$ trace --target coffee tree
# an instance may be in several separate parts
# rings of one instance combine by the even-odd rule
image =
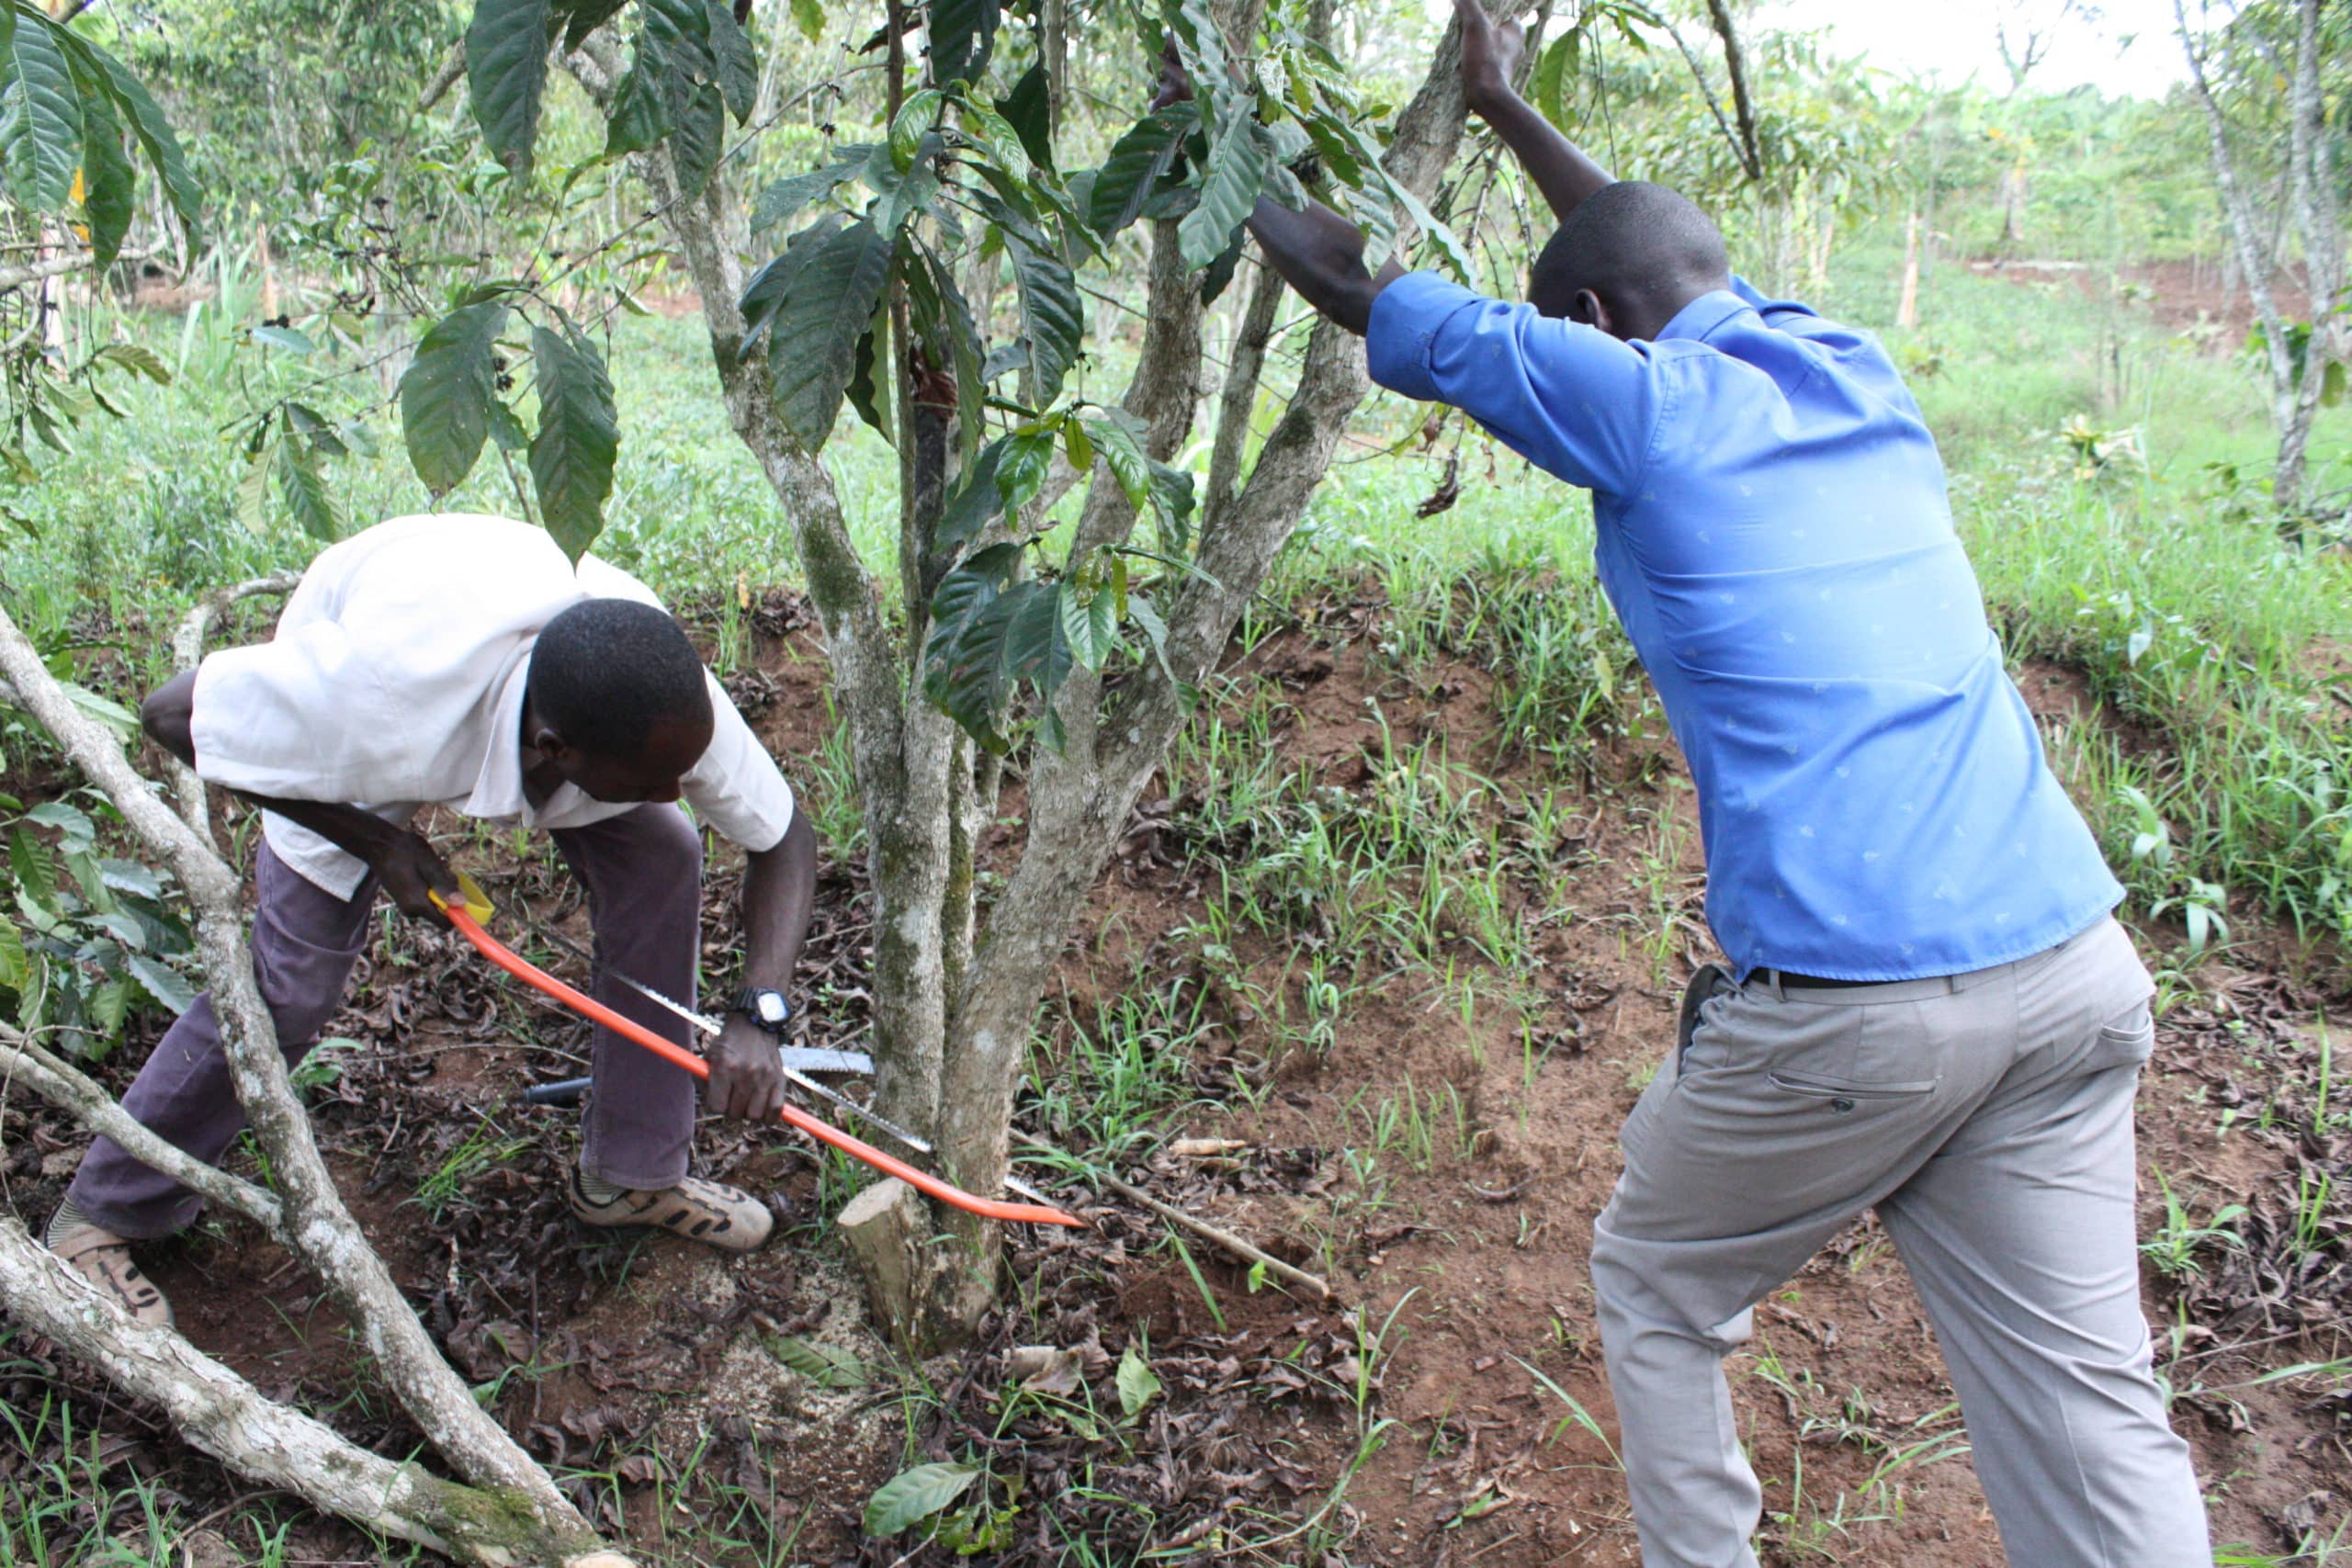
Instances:
[[[881,137],[831,147],[815,165],[753,191],[737,183],[762,63],[737,9],[713,0],[477,0],[465,38],[467,81],[485,144],[514,175],[518,201],[552,197],[531,175],[550,73],[570,71],[605,117],[605,160],[627,160],[696,288],[731,423],[763,470],[823,629],[861,793],[876,901],[874,998],[881,1109],[935,1139],[948,1177],[978,1190],[1002,1180],[1014,1089],[1052,961],[1204,679],[1324,471],[1344,423],[1368,389],[1359,344],[1329,326],[1316,328],[1288,405],[1247,478],[1204,499],[1172,460],[1191,433],[1203,392],[1202,315],[1236,276],[1256,201],[1304,202],[1309,184],[1363,227],[1375,265],[1412,234],[1458,269],[1459,247],[1424,205],[1463,129],[1453,33],[1382,144],[1374,115],[1317,34],[1329,21],[1295,6],[1182,0],[1163,15],[964,0],[828,14],[804,0],[794,19],[882,56]],[[425,334],[400,389],[404,437],[417,472],[436,493],[458,483],[492,441],[526,450],[541,521],[575,558],[597,537],[621,433],[598,343],[537,279],[470,285]],[[1133,39],[1134,118],[1096,166],[1078,167],[1066,113],[1070,28]],[[878,568],[858,556],[821,452],[841,438],[888,441],[898,454],[899,521],[895,558]],[[939,1214],[956,1245],[934,1247],[908,1330],[952,1337],[994,1300],[999,1249],[992,1230]],[[1123,397],[1096,393],[1080,278],[1135,296],[1148,323]],[[1027,842],[983,919],[974,859],[1007,758],[1027,771]],[[1150,110],[1148,79],[1164,37],[1201,86],[1196,99]],[[1261,355],[1221,400],[1227,422],[1250,418]],[[1133,231],[1147,235],[1143,279],[1121,280]],[[1075,522],[1049,528],[1047,508],[1077,488]],[[845,405],[866,431],[837,434]]]

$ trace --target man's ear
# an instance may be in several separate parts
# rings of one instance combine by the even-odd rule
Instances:
[[[573,749],[551,728],[543,724],[534,730],[531,739],[532,747],[549,761],[559,761],[570,754]]]
[[[1569,319],[1577,322],[1596,328],[1605,333],[1610,331],[1611,322],[1607,310],[1595,292],[1589,289],[1580,289],[1576,294],[1569,305]]]

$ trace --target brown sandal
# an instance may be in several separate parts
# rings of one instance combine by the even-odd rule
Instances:
[[[49,1246],[57,1256],[137,1321],[151,1327],[171,1327],[175,1314],[164,1294],[130,1260],[128,1240],[94,1224],[83,1224],[50,1239]]]
[[[726,1251],[747,1252],[762,1246],[772,1231],[775,1216],[758,1199],[737,1188],[690,1177],[669,1188],[658,1190],[622,1190],[607,1201],[598,1202],[587,1194],[582,1172],[575,1166],[569,1185],[570,1210],[582,1223],[599,1228],[653,1226]]]

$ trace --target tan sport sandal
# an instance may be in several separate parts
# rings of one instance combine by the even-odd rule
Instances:
[[[719,1249],[744,1253],[758,1247],[767,1239],[775,1224],[772,1212],[752,1194],[733,1187],[688,1176],[672,1188],[657,1190],[621,1190],[607,1201],[599,1202],[589,1197],[581,1170],[575,1166],[568,1187],[571,1213],[586,1224],[599,1228],[657,1227]]]
[[[128,1240],[96,1225],[86,1223],[70,1227],[48,1241],[52,1252],[142,1325],[168,1328],[174,1325],[173,1310],[164,1294],[130,1260]]]

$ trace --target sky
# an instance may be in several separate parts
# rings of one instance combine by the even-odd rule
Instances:
[[[1973,73],[1981,85],[1996,92],[2006,91],[2009,81],[1997,45],[1996,28],[2006,21],[2016,40],[2020,25],[2044,32],[2051,40],[2048,54],[2028,78],[2031,86],[2058,92],[2088,82],[2110,96],[2161,96],[2186,75],[2169,0],[2100,0],[2065,15],[2060,0],[1768,0],[1747,17],[1745,26],[1826,31],[1828,50],[1906,75],[1934,77],[1954,86]],[[2200,0],[2187,0],[2191,24],[2199,18]]]

